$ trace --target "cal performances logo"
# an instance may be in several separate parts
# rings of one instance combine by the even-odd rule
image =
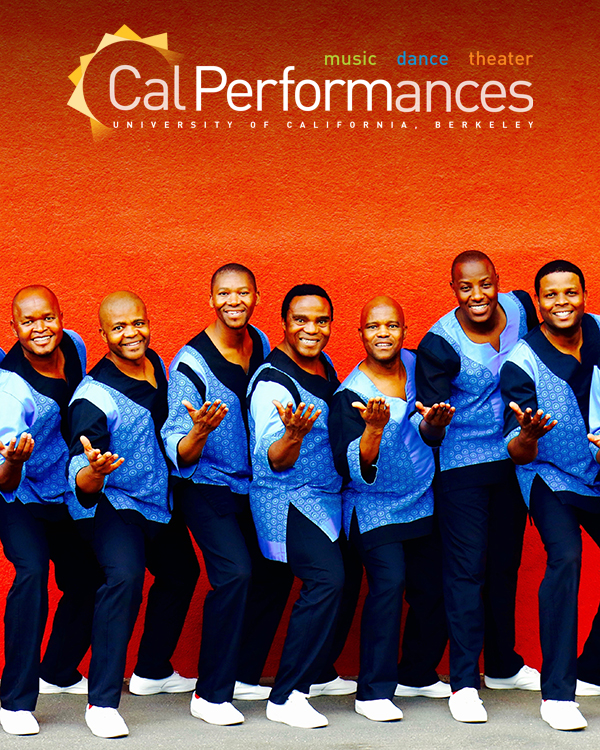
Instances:
[[[170,65],[176,65],[183,56],[168,49],[167,33],[160,34],[144,38],[141,37],[124,24],[115,34],[105,34],[94,52],[80,57],[80,66],[68,76],[75,88],[67,104],[89,118],[94,140],[98,140],[112,133],[113,129],[104,125],[91,111],[85,99],[84,87],[85,75],[90,63],[100,51],[113,44],[125,42],[132,42],[144,44],[154,49],[162,55]]]

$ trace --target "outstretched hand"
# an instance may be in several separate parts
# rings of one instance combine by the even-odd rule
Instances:
[[[520,437],[527,441],[536,442],[556,426],[558,420],[552,419],[551,414],[544,414],[543,410],[539,409],[534,413],[532,409],[528,406],[523,412],[516,402],[512,401],[508,405],[514,413],[521,429]]]
[[[207,435],[218,427],[228,412],[228,408],[219,398],[213,402],[207,401],[202,405],[200,409],[196,409],[189,401],[183,399],[182,404],[187,410],[197,431],[201,432],[202,434]]]
[[[17,443],[17,437],[13,437],[6,447],[0,440],[0,455],[9,463],[17,465],[25,462],[31,457],[35,442],[30,433],[23,433]]]
[[[425,422],[433,427],[445,427],[449,425],[452,419],[456,409],[448,403],[442,402],[433,404],[431,407],[425,407],[422,402],[416,400],[415,406],[420,415],[422,416]]]
[[[367,426],[375,430],[382,430],[389,421],[390,417],[390,407],[387,403],[384,397],[370,398],[366,406],[360,402],[357,401],[350,404],[359,411]]]
[[[288,438],[297,441],[301,441],[311,430],[315,422],[322,412],[319,408],[312,414],[315,407],[312,403],[305,409],[305,404],[301,402],[295,410],[292,402],[289,402],[285,408],[278,400],[272,400],[278,412],[280,418],[285,427]]]
[[[587,437],[590,442],[595,446],[600,449],[600,439],[600,435],[595,435],[591,433],[589,433]],[[600,462],[600,450],[596,453],[596,460],[599,464]]]
[[[88,460],[90,467],[95,474],[105,476],[111,473],[123,464],[125,459],[109,451],[104,453],[92,446],[90,441],[86,436],[82,435],[79,440],[83,446],[85,455]]]

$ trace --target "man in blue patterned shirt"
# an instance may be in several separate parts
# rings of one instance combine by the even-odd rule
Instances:
[[[216,314],[213,322],[180,350],[172,362],[169,386],[169,415],[162,431],[167,452],[175,467],[174,473],[179,479],[175,494],[189,528],[202,552],[212,590],[207,593],[204,604],[198,679],[190,708],[192,715],[214,725],[234,725],[244,721],[244,716],[231,702],[233,698],[244,700],[265,700],[271,689],[258,683],[292,583],[292,577],[284,567],[265,560],[259,549],[248,499],[251,470],[248,448],[246,393],[249,381],[269,351],[269,343],[265,335],[249,322],[259,298],[254,274],[244,266],[231,263],[216,269],[211,280],[210,305]]]
[[[167,378],[162,360],[150,347],[150,327],[145,304],[136,294],[123,291],[108,295],[99,307],[100,332],[109,350],[77,388],[69,407],[70,438],[69,481],[73,494],[68,506],[79,527],[90,539],[106,579],[97,594],[92,631],[92,653],[89,675],[89,702],[84,719],[94,735],[107,738],[128,735],[128,728],[118,711],[126,662],[127,648],[140,607],[146,566],[155,578],[148,597],[144,629],[135,670],[130,681],[130,692],[145,695],[161,692],[175,693],[192,691],[195,682],[174,672],[170,661],[181,632],[199,573],[195,552],[183,520],[171,512],[168,462],[159,433],[167,414]]]
[[[576,695],[600,695],[600,614],[596,616],[580,657],[577,659],[577,614],[582,545],[581,526],[600,545],[599,415],[600,316],[585,314],[586,295],[584,275],[580,269],[569,261],[557,260],[544,265],[536,275],[535,286],[542,323],[523,338],[513,350],[502,368],[501,378],[502,394],[506,406],[504,434],[509,453],[517,466],[517,476],[532,518],[540,533],[547,555],[547,567],[539,590],[540,634],[543,658],[541,717],[554,728],[565,730],[580,729],[588,725],[574,700]]]
[[[514,688],[540,690],[538,671],[525,666],[522,658],[515,650],[515,599],[526,513],[514,470],[502,438],[503,408],[499,383],[500,368],[515,343],[537,323],[534,307],[526,291],[499,293],[499,279],[491,259],[479,251],[461,253],[452,263],[451,286],[459,306],[441,318],[427,333],[418,348],[416,379],[418,399],[427,406],[448,400],[457,410],[439,450],[440,471],[436,481],[436,503],[443,546],[444,593],[450,640],[451,713],[457,721],[484,722],[488,717],[478,695],[480,679],[479,658],[483,646],[486,687],[499,689]]]
[[[290,289],[282,304],[283,340],[269,355],[252,379],[249,390],[250,427],[253,476],[250,488],[250,501],[261,550],[271,560],[289,563],[289,569],[304,582],[299,598],[294,606],[275,683],[267,707],[267,718],[293,726],[311,728],[328,725],[327,718],[314,709],[307,700],[311,684],[316,683],[331,654],[344,582],[344,565],[338,540],[341,526],[341,479],[335,469],[327,427],[328,404],[339,383],[333,366],[323,351],[330,337],[333,309],[328,294],[320,286],[305,284]]]
[[[450,697],[450,687],[439,681],[435,670],[444,652],[447,640],[441,577],[441,558],[438,534],[434,535],[432,483],[435,465],[431,443],[440,441],[454,411],[449,404],[435,404],[429,410],[416,401],[414,378],[416,354],[402,347],[406,329],[402,307],[390,297],[380,296],[368,302],[362,310],[359,331],[367,356],[348,376],[332,398],[329,420],[330,438],[336,466],[345,481],[343,492],[343,521],[346,534],[361,553],[369,581],[369,593],[365,601],[361,625],[360,671],[355,711],[374,721],[392,721],[402,719],[402,711],[391,702],[394,694],[408,696]],[[396,665],[399,648],[404,583],[410,608],[407,619],[400,666]],[[411,419],[417,410],[424,416],[423,421]]]
[[[65,477],[68,448],[65,440],[67,407],[72,394],[85,372],[85,346],[77,333],[63,329],[63,316],[56,296],[44,286],[31,286],[20,290],[13,300],[11,325],[18,341],[3,360],[0,379],[0,536],[6,557],[15,567],[15,577],[7,599],[5,617],[5,664],[0,687],[0,722],[8,734],[35,734],[40,730],[33,714],[39,691],[46,693],[87,693],[87,681],[78,671],[78,666],[89,646],[95,592],[102,578],[91,549],[80,536],[67,510],[65,500],[70,494]],[[58,605],[49,642],[40,666],[40,651],[48,610],[48,577],[50,560],[54,561],[56,582],[63,595]]]

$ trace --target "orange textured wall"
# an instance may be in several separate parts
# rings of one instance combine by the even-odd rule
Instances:
[[[563,254],[583,266],[589,276],[590,304],[596,312],[600,275],[595,258],[599,238],[597,114],[598,97],[595,73],[600,15],[597,4],[510,0],[497,4],[450,0],[375,0],[299,0],[293,4],[263,0],[207,2],[140,0],[60,0],[27,0],[3,9],[3,26],[11,34],[0,50],[4,82],[0,211],[2,250],[0,346],[10,347],[9,301],[18,287],[33,282],[51,285],[62,302],[66,324],[85,336],[92,364],[102,354],[94,313],[103,294],[125,286],[146,298],[153,324],[153,344],[168,363],[179,347],[210,320],[206,291],[211,272],[221,263],[236,260],[256,270],[263,297],[254,322],[278,342],[277,306],[288,287],[300,281],[318,281],[330,291],[336,309],[335,328],[328,350],[343,377],[361,355],[355,331],[360,306],[373,294],[384,291],[399,297],[406,309],[411,347],[453,303],[447,281],[451,257],[467,248],[486,250],[496,261],[504,288],[531,288],[534,271],[541,263]],[[285,65],[295,65],[294,80],[334,77],[426,81],[429,71],[398,67],[395,57],[402,52],[449,55],[449,65],[434,72],[454,87],[462,80],[531,80],[535,107],[525,115],[445,113],[438,103],[435,113],[387,113],[378,99],[372,114],[359,105],[349,114],[338,97],[331,111],[282,113],[277,93],[265,93],[265,112],[232,113],[222,96],[207,97],[205,111],[192,113],[194,65],[222,66],[231,79],[280,78]],[[176,129],[177,113],[119,113],[120,129],[103,141],[93,142],[87,118],[65,105],[74,88],[67,78],[83,54],[92,52],[105,32],[113,33],[125,23],[143,37],[168,31],[170,48],[181,54],[182,95],[189,106],[182,119],[210,125]],[[107,95],[107,74],[119,63],[137,64],[144,68],[143,81],[124,84],[124,95],[141,91],[146,77],[173,78],[170,66],[155,51],[117,44],[97,55],[85,76],[89,100],[103,122],[115,120]],[[536,531],[528,526],[518,601],[518,645],[531,664],[540,666],[535,593],[543,571],[543,551]],[[586,542],[581,600],[581,635],[585,636],[597,604],[599,553]],[[176,658],[176,668],[192,674],[197,654],[201,602],[208,586],[202,579]],[[474,68],[467,63],[469,51],[535,55],[529,68]],[[376,53],[376,68],[325,68],[324,54]],[[340,666],[345,673],[357,672],[357,635],[354,631]],[[0,558],[0,603],[11,584],[11,568]],[[138,128],[141,119],[172,120],[170,128]],[[137,126],[124,130],[127,118]]]

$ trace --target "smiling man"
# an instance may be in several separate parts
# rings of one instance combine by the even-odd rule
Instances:
[[[181,677],[169,663],[180,635],[200,570],[185,523],[176,513],[172,517],[168,483],[170,470],[159,433],[167,415],[167,378],[162,360],[150,347],[150,325],[144,301],[130,291],[118,291],[104,298],[99,309],[100,333],[109,350],[77,388],[69,408],[70,438],[69,482],[76,496],[71,496],[68,507],[85,535],[89,537],[106,578],[97,595],[92,632],[92,654],[89,673],[89,700],[84,719],[94,735],[106,738],[125,736],[130,731],[118,711],[126,662],[127,648],[140,607],[146,566],[155,579],[149,591],[144,628],[134,674],[130,681],[130,691],[142,695],[193,691],[194,680]]]
[[[485,722],[488,716],[478,696],[480,652],[484,649],[485,685],[490,688],[539,690],[539,672],[524,665],[522,657],[515,652],[515,599],[526,513],[519,486],[502,438],[503,410],[499,381],[500,368],[515,343],[537,323],[534,307],[526,292],[499,293],[499,278],[489,257],[478,251],[460,253],[453,261],[450,284],[459,306],[441,318],[424,337],[418,349],[416,377],[418,399],[427,406],[448,400],[457,410],[439,450],[440,473],[436,487],[436,502],[443,548],[444,593],[450,640],[450,674],[453,693],[448,704],[455,720],[467,722]]]
[[[331,301],[325,290],[316,285],[304,284],[293,287],[284,298],[281,313],[284,339],[270,354],[251,382],[249,392],[250,425],[253,478],[250,487],[250,501],[262,552],[269,559],[289,563],[289,568],[304,584],[294,606],[275,683],[267,707],[267,719],[298,727],[313,728],[327,725],[327,718],[314,709],[307,700],[311,685],[317,681],[330,656],[344,582],[344,566],[338,540],[341,524],[341,479],[335,469],[327,428],[328,404],[339,383],[331,362],[322,352],[330,338],[333,313]]]
[[[202,552],[211,586],[204,603],[202,633],[197,682],[190,709],[193,715],[212,724],[230,725],[244,722],[244,716],[231,702],[233,698],[244,700],[265,700],[271,690],[258,684],[293,578],[284,568],[267,562],[260,553],[249,505],[248,495],[251,472],[248,449],[246,393],[250,378],[262,363],[270,347],[265,334],[248,324],[260,297],[253,272],[240,264],[230,263],[216,270],[212,277],[209,304],[216,314],[213,322],[181,349],[172,363],[169,387],[169,415],[162,432],[168,454],[175,466],[175,474],[182,479],[177,488],[177,498],[189,527]]]
[[[63,329],[63,315],[55,294],[44,286],[29,286],[19,291],[13,299],[11,327],[18,341],[3,360],[0,373],[0,536],[6,558],[15,566],[15,577],[7,599],[5,617],[5,665],[0,686],[0,722],[8,734],[35,734],[40,730],[33,714],[39,691],[46,693],[87,693],[87,681],[78,671],[78,666],[89,646],[95,591],[102,578],[91,549],[82,539],[68,513],[64,500],[70,494],[64,473],[68,456],[66,414],[69,400],[85,372],[85,346],[76,332]],[[48,577],[50,560],[54,562],[56,583],[63,594],[55,614],[52,631],[41,666],[40,651],[48,610]]]
[[[329,431],[336,467],[345,480],[343,492],[343,520],[346,533],[359,550],[367,572],[369,592],[364,605],[361,625],[360,670],[355,710],[373,721],[394,721],[402,718],[402,711],[391,701],[399,686],[399,694],[448,698],[450,688],[439,681],[435,670],[447,643],[441,579],[441,559],[437,537],[433,536],[433,493],[431,487],[435,466],[432,448],[424,441],[439,441],[455,410],[448,404],[435,404],[429,410],[416,401],[414,377],[416,356],[402,347],[406,330],[402,306],[389,296],[378,296],[366,304],[361,313],[359,333],[367,357],[351,372],[333,397],[329,419]],[[405,579],[407,600],[411,606],[406,625],[401,665],[397,666]],[[424,416],[419,426],[410,418],[417,410]]]
[[[600,695],[600,615],[596,617],[581,655],[577,660],[577,616],[581,553],[581,527],[600,545],[600,486],[598,465],[600,441],[600,316],[585,314],[586,297],[585,280],[580,268],[567,261],[557,260],[544,265],[535,276],[535,287],[542,323],[519,342],[502,367],[501,382],[505,405],[505,437],[510,455],[517,465],[517,475],[532,517],[539,531],[547,553],[547,567],[539,592],[540,628],[543,658],[541,717],[554,728],[565,730],[580,729],[588,725],[574,701],[575,695]]]

